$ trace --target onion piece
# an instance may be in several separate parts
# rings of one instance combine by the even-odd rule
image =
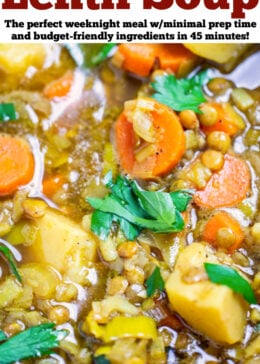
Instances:
[[[153,125],[152,119],[151,112],[154,111],[153,104],[148,100],[138,99],[135,101],[129,101],[125,103],[125,108],[126,116],[129,121],[133,123],[133,128],[136,134],[140,137],[147,142],[152,143],[156,141],[155,129]]]
[[[151,143],[143,143],[135,152],[135,158],[139,163],[142,162],[150,156],[154,155],[156,152],[156,145]]]

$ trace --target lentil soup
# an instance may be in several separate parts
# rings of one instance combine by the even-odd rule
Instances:
[[[57,364],[65,363],[158,364],[260,363],[260,237],[259,183],[260,169],[260,77],[245,66],[252,57],[260,61],[259,45],[241,44],[104,44],[94,45],[0,44],[0,150],[0,268],[0,363]]]

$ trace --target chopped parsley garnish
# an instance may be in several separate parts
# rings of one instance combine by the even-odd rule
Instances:
[[[7,337],[4,332],[0,330],[0,342],[3,341],[4,341],[8,338]]]
[[[202,87],[208,78],[206,71],[203,71],[190,78],[185,78],[177,79],[174,75],[170,74],[161,76],[156,78],[155,82],[151,83],[152,87],[156,92],[152,96],[152,97],[176,111],[188,110],[192,110],[197,113],[201,113],[200,109],[198,108],[200,104],[206,101],[206,99],[203,93]]]
[[[162,291],[163,290],[165,285],[164,282],[164,281],[161,275],[159,267],[156,267],[153,272],[150,276],[146,281],[146,288],[147,296],[150,297],[158,290],[158,291]]]
[[[104,45],[103,45],[99,51],[93,56],[91,61],[93,65],[97,65],[99,64],[106,59],[111,51],[116,45],[112,43],[108,43]]]
[[[210,263],[204,263],[204,266],[210,280],[214,283],[225,285],[232,289],[235,292],[241,294],[248,303],[252,304],[256,304],[257,302],[252,288],[248,281],[244,278],[234,269],[230,267],[222,265]]]
[[[15,120],[17,119],[17,115],[16,113],[14,104],[10,103],[0,103],[0,122],[6,122],[10,121]]]
[[[120,176],[113,182],[111,173],[106,176],[106,186],[110,189],[110,193],[102,199],[98,198],[87,198],[88,202],[95,210],[92,216],[91,227],[92,231],[101,237],[101,239],[106,239],[109,234],[113,222],[118,224],[128,239],[133,240],[139,235],[142,229],[149,229],[156,232],[164,233],[181,231],[184,227],[184,221],[180,213],[186,209],[192,197],[192,191],[186,190],[169,193],[159,191],[153,192],[141,189],[136,182]]]
[[[68,333],[64,330],[54,330],[54,323],[46,323],[36,326],[34,326],[20,333],[15,335],[8,339],[3,332],[0,332],[0,337],[1,341],[5,341],[0,345],[0,364],[7,364],[15,362],[21,360],[31,358],[35,358],[50,354],[53,352],[53,348],[57,347],[59,345],[59,341],[63,339]]]
[[[7,246],[1,245],[0,246],[0,253],[2,253],[7,260],[9,264],[10,268],[12,272],[15,276],[19,282],[22,282],[22,279],[20,275],[16,266],[16,264],[11,251]]]
[[[110,361],[104,356],[106,355],[100,355],[95,357],[94,358],[94,364],[110,364]]]

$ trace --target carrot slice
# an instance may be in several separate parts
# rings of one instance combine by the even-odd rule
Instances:
[[[226,212],[224,211],[219,211],[211,217],[207,222],[205,226],[203,231],[202,238],[211,244],[216,245],[217,236],[218,230],[222,228],[226,228],[231,229],[234,235],[235,239],[234,243],[228,249],[229,253],[231,253],[235,250],[239,248],[244,239],[245,235],[238,221]]]
[[[250,173],[247,164],[241,159],[226,153],[224,160],[224,164],[221,170],[213,174],[203,190],[195,192],[194,201],[198,206],[206,208],[213,208],[229,206],[233,206],[241,202],[245,197],[250,188]]]
[[[151,72],[157,59],[159,63],[159,68],[164,69],[169,69],[174,72],[177,72],[181,64],[186,61],[195,59],[197,57],[187,49],[181,44],[120,44],[114,58],[121,60],[122,68],[139,76],[143,77],[147,77]]]
[[[43,180],[43,192],[46,196],[51,197],[54,195],[63,184],[65,182],[63,176],[59,174],[54,174],[56,175],[52,175],[46,176]]]
[[[135,153],[136,136],[134,130],[132,120],[128,120],[125,111],[123,111],[117,120],[115,126],[115,133],[116,145],[121,165],[124,171],[137,178],[151,178],[168,173],[180,160],[185,150],[185,137],[183,129],[176,113],[166,106],[153,99],[145,98],[141,98],[145,102],[149,102],[150,106],[152,105],[152,111],[149,109],[149,115],[152,121],[155,133],[155,151],[150,155],[141,161],[136,160]]]
[[[216,123],[210,126],[205,126],[201,125],[201,130],[207,135],[212,132],[216,131],[220,131],[224,132],[230,136],[234,136],[236,134],[245,127],[244,122],[240,115],[237,114],[229,103],[217,103],[211,102],[210,105],[216,109],[218,115],[218,119]]]
[[[156,52],[155,45],[153,44],[120,44],[114,57],[117,57],[122,60],[122,68],[128,71],[138,75],[142,77],[145,77],[149,75],[151,71],[154,64]]]
[[[60,78],[51,82],[50,84],[46,85],[43,91],[44,96],[50,99],[52,99],[56,97],[63,97],[67,95],[72,87],[74,76],[73,72],[69,70]]]
[[[189,60],[195,60],[196,56],[181,44],[160,44],[159,46],[158,44],[157,55],[159,62],[160,68],[165,70],[168,69],[175,73],[177,72],[181,64]]]
[[[32,179],[34,172],[34,158],[31,150],[27,142],[21,138],[15,137],[5,134],[1,134],[0,137],[0,195],[8,195],[14,193],[18,187],[27,183]]]

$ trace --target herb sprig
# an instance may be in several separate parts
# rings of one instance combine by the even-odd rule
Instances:
[[[207,71],[203,71],[190,78],[183,78],[177,79],[174,75],[170,74],[161,76],[156,78],[155,82],[152,82],[151,85],[156,92],[154,93],[152,97],[176,111],[188,110],[192,110],[197,113],[202,113],[198,107],[200,104],[206,101],[202,88],[208,77]]]
[[[116,45],[117,44],[112,43],[108,43],[103,45],[102,46],[96,54],[94,55],[93,56],[91,61],[93,66],[97,65],[104,61],[109,55],[111,51]]]
[[[248,303],[253,304],[257,303],[253,290],[251,286],[248,281],[244,278],[234,269],[230,267],[218,264],[208,263],[204,263],[205,269],[210,280],[214,283],[225,285],[232,289],[235,292],[241,294]]]
[[[150,297],[157,291],[162,292],[165,286],[165,284],[163,278],[162,278],[160,270],[158,266],[157,266],[149,277],[146,281],[146,288],[147,296]]]
[[[94,358],[94,364],[110,364],[110,361],[104,356],[106,355],[100,355],[95,357]]]
[[[88,203],[95,209],[92,216],[91,225],[92,231],[101,237],[102,240],[106,239],[110,231],[113,222],[117,223],[121,228],[125,235],[130,240],[134,240],[140,233],[142,229],[149,229],[156,232],[165,233],[181,231],[184,227],[184,221],[180,213],[187,208],[193,194],[191,190],[185,190],[169,193],[158,191],[154,192],[142,190],[135,182],[119,175],[114,183],[110,172],[106,177],[106,186],[110,189],[110,193],[102,199],[98,198],[87,198]]]
[[[16,264],[11,251],[7,246],[0,244],[0,249],[0,253],[2,253],[8,262],[9,265],[12,272],[15,276],[19,282],[22,282],[22,279],[20,275],[16,266]],[[1,240],[3,241],[3,239],[1,239],[0,238],[0,242],[1,244]]]
[[[0,103],[0,122],[4,122],[13,121],[17,119],[17,116],[14,104],[12,103]]]
[[[59,341],[63,339],[68,333],[64,330],[54,330],[54,323],[45,323],[40,325],[32,327],[8,339],[2,331],[0,331],[0,341],[4,341],[0,346],[0,364],[7,364],[15,362],[20,360],[39,357],[53,353],[53,349],[59,345]]]

